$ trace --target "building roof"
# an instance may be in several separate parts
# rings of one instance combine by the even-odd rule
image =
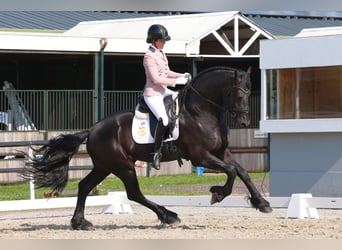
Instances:
[[[36,30],[59,30],[64,31],[70,29],[76,25],[80,22],[87,21],[108,20],[115,19],[134,18],[138,17],[161,16],[167,15],[167,13],[146,13],[124,12],[115,12],[81,11],[0,11],[0,29],[13,29]]]
[[[246,18],[240,12],[234,11],[230,12],[220,12],[180,15],[152,17],[120,19],[101,21],[96,21],[82,22],[63,33],[67,36],[83,37],[112,38],[117,42],[122,41],[127,45],[135,48],[136,52],[140,52],[144,53],[146,49],[145,38],[146,40],[146,32],[151,25],[157,23],[164,25],[167,29],[172,38],[164,51],[176,54],[186,54],[187,56],[206,57],[214,56],[241,57],[245,55],[252,56],[259,56],[258,46],[252,50],[253,43],[259,39],[273,39],[273,36],[262,29]],[[212,47],[216,47],[216,51],[212,51]],[[128,50],[123,45],[122,49]],[[114,47],[119,45],[113,43]],[[218,52],[217,48],[222,48]]]
[[[314,28],[342,26],[342,17],[314,17],[279,15],[268,16],[260,13],[255,14],[251,13],[243,14],[235,11],[189,14],[171,13],[105,12],[79,11],[8,11],[0,12],[0,51],[20,51],[87,52],[97,52],[100,48],[99,40],[106,37],[109,42],[104,52],[118,54],[143,54],[146,49],[146,32],[149,26],[154,23],[164,24],[168,29],[172,39],[165,48],[165,52],[170,54],[191,57],[259,57],[259,39],[272,39],[279,36],[293,37],[303,29]],[[46,33],[47,30],[60,32]]]
[[[80,22],[89,21],[95,21],[144,17],[162,16],[178,14],[178,12],[174,13],[170,12],[153,12],[149,13],[145,12],[114,12],[92,11],[0,11],[0,29],[19,29],[42,30],[67,30],[75,26]],[[315,28],[337,26],[342,26],[342,20],[341,15],[335,16],[305,16],[306,13],[296,12],[283,12],[283,15],[280,15],[281,12],[274,13],[266,12],[245,12],[245,16],[268,32],[275,36],[293,36],[300,32],[303,28]]]
[[[306,37],[325,36],[331,36],[342,35],[342,26],[337,26],[339,27],[320,28],[312,28],[304,29],[299,33],[294,37]]]
[[[302,29],[313,28],[322,28],[336,26],[342,26],[342,18],[336,17],[319,17],[313,16],[315,17],[299,16],[283,16],[277,15],[279,16],[257,15],[245,15],[250,19],[273,35],[277,37],[288,36],[294,36],[299,33]]]
[[[6,31],[0,32],[0,50],[24,50],[47,51],[83,51],[94,52],[99,51],[100,47],[99,39],[106,38],[108,42],[104,52],[111,53],[120,53],[143,54],[146,50],[146,33],[149,26],[155,23],[159,23],[165,25],[172,37],[165,49],[166,53],[190,57],[259,57],[259,39],[273,39],[273,36],[245,17],[239,12],[233,11],[231,12],[219,12],[181,15],[177,15],[131,18],[81,22],[63,33],[45,33],[12,32]]]

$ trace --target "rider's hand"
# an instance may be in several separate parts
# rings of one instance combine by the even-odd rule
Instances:
[[[192,78],[191,74],[187,72],[186,72],[181,76],[183,76],[188,79],[188,82],[190,82]]]
[[[181,76],[177,78],[176,79],[176,84],[179,85],[186,85],[188,82],[188,78],[184,77],[185,76]]]

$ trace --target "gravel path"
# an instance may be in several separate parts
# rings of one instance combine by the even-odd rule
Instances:
[[[85,217],[95,225],[95,231],[74,231],[69,225],[73,212],[73,208],[62,209],[4,212],[0,212],[0,239],[127,239],[342,239],[342,210],[333,210],[319,209],[320,219],[285,219],[286,209],[276,209],[270,214],[263,214],[251,208],[196,207],[167,207],[177,213],[182,221],[178,224],[170,226],[162,226],[157,219],[156,215],[145,207],[132,205],[133,214],[101,214],[102,207],[87,207]]]
[[[285,219],[287,209],[276,209],[270,214],[263,214],[252,208],[197,207],[167,207],[172,211],[176,212],[182,221],[178,224],[170,226],[162,226],[153,212],[141,205],[132,205],[133,214],[101,214],[102,207],[86,207],[86,218],[94,224],[95,231],[76,231],[71,229],[70,220],[73,214],[74,208],[7,212],[0,212],[0,239],[130,239],[342,239],[342,209],[318,209],[320,219]],[[267,194],[269,189],[268,179],[254,181],[257,188],[263,193]],[[247,190],[241,182],[236,182],[234,188],[233,195],[247,195]],[[191,186],[189,190],[209,190],[209,186]]]

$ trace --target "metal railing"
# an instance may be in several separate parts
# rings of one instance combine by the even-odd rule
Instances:
[[[92,90],[0,90],[0,130],[19,131],[46,130],[80,130],[89,128],[95,123],[95,92]],[[138,100],[138,97],[141,91],[104,91],[105,105],[104,115],[107,116],[114,112],[129,110],[134,110]],[[250,99],[250,106],[251,124],[249,128],[258,128],[260,115],[260,94],[254,92]],[[227,123],[231,129],[236,127],[229,113],[227,116]]]
[[[131,110],[134,110],[136,106],[138,101],[138,97],[141,93],[141,91],[104,91],[105,105],[105,116],[115,112]]]
[[[9,130],[31,131],[34,130],[56,130],[71,129],[73,130],[89,128],[93,123],[93,90],[6,90],[4,91],[0,91],[0,112],[7,113]],[[22,115],[23,109],[29,117],[30,124],[27,121],[27,116]]]

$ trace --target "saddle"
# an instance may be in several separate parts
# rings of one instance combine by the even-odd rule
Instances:
[[[170,95],[165,97],[164,100],[165,109],[169,120],[169,124],[167,126],[166,132],[164,136],[164,140],[166,140],[173,137],[171,132],[175,129],[176,125],[177,118],[178,112],[178,107],[177,103],[178,93],[174,94],[176,95]],[[149,108],[144,99],[143,95],[139,95],[138,99],[138,103],[135,110],[135,117],[137,117],[143,119],[148,119],[149,121],[149,126],[151,135],[154,136],[154,135],[158,120],[156,117]]]
[[[132,135],[133,139],[136,143],[141,144],[154,143],[154,135],[158,120],[152,112],[147,105],[144,100],[143,95],[138,96],[138,103],[135,110],[133,119],[132,124]],[[178,139],[179,133],[179,121],[178,116],[179,112],[178,97],[178,93],[164,97],[164,103],[167,115],[168,115],[169,121],[164,137],[164,142],[169,142],[168,148],[170,153],[174,155],[178,162],[178,165],[181,167],[183,163],[181,157],[182,159],[182,155],[178,147],[174,143],[175,140]]]

